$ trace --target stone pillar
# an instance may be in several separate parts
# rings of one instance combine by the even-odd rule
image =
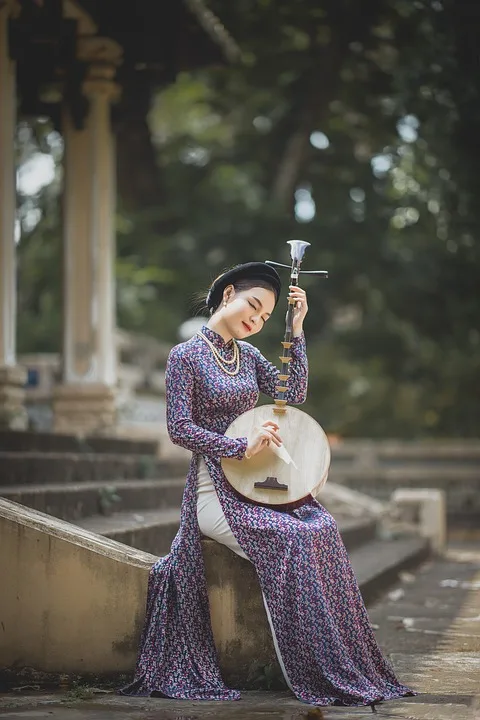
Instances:
[[[115,229],[115,153],[110,116],[111,104],[120,91],[113,79],[121,57],[121,47],[110,39],[91,37],[78,40],[79,59],[89,63],[83,91],[89,102],[89,109],[83,128],[76,127],[67,107],[64,114],[65,164],[64,213],[64,306],[63,383],[55,390],[53,402],[55,431],[79,434],[113,433],[115,425],[116,350],[115,345]]]
[[[8,29],[9,19],[16,11],[16,3],[9,0],[0,0],[0,426],[23,430],[29,424],[24,405],[24,388],[26,377],[25,371],[16,364],[16,276],[15,217],[16,203],[14,142],[16,119],[16,84],[15,63],[10,59]]]

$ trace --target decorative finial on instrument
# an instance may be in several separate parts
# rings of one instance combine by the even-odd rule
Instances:
[[[286,242],[290,245],[290,254],[293,261],[301,262],[303,258],[306,248],[310,246],[311,244],[305,241],[297,240],[291,240]]]

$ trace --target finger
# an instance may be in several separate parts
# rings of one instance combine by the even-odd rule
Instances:
[[[272,436],[276,436],[276,437],[280,438],[279,434],[278,434],[277,430],[274,429],[269,427],[265,427],[264,429],[265,433],[267,433]]]
[[[265,421],[262,426],[264,427],[271,426],[277,430],[279,429],[279,425],[276,423],[270,420],[266,421]]]
[[[266,427],[262,429],[267,433],[270,433],[271,435],[275,435],[279,429],[278,426],[274,426],[276,427]]]
[[[269,433],[269,439],[271,439],[276,445],[280,446],[283,442],[280,436],[276,432],[272,430],[266,429],[266,432]]]

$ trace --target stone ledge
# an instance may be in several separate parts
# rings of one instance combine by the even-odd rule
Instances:
[[[17,504],[0,499],[0,574],[9,580],[2,589],[1,623],[4,629],[0,646],[0,667],[32,667],[44,672],[71,673],[111,673],[130,672],[135,661],[139,635],[143,622],[148,574],[155,557]]]
[[[148,573],[156,557],[0,498],[0,574],[10,579],[3,591],[0,620],[5,628],[0,651],[0,666],[7,668],[34,668],[42,673],[110,677],[133,672],[144,615]],[[252,565],[213,541],[204,539],[203,546],[214,636],[218,649],[221,669],[227,683],[241,689],[282,688],[283,682],[276,658],[256,574]],[[363,591],[370,583],[370,592],[383,571],[381,586],[385,590],[385,579],[392,580],[400,569],[424,557],[429,543],[412,538],[407,541],[371,542],[349,555]],[[359,551],[369,560],[371,566],[362,572]]]

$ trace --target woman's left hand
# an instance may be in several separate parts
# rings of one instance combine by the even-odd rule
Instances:
[[[294,298],[296,302],[294,308],[292,322],[292,326],[293,334],[296,336],[300,335],[303,329],[303,322],[308,310],[308,306],[306,292],[298,286],[289,285],[289,297]]]

